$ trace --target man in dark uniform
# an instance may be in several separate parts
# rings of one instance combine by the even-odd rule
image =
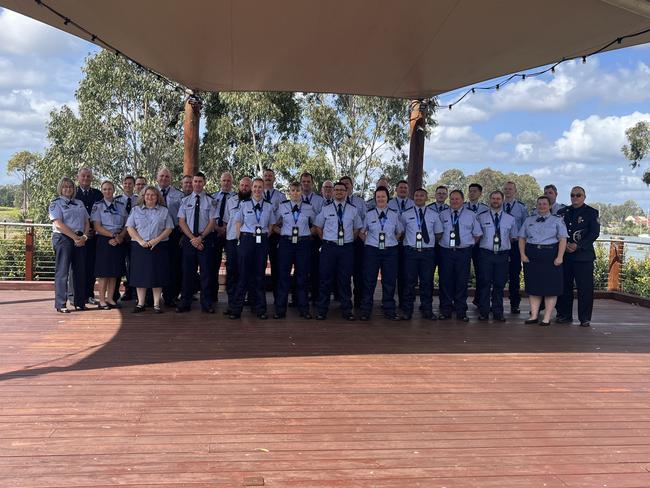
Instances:
[[[77,176],[78,186],[76,193],[75,198],[82,201],[89,215],[91,214],[94,204],[103,199],[103,195],[99,189],[93,188],[91,186],[93,178],[92,171],[88,168],[80,168]],[[88,303],[95,304],[94,292],[95,278],[94,270],[95,266],[95,253],[96,245],[95,245],[93,224],[91,220],[90,225],[90,229],[87,235],[90,242],[86,243],[85,289]],[[75,289],[71,285],[70,290]]]
[[[577,288],[578,308],[578,317],[581,326],[586,327],[590,325],[593,306],[594,274],[594,262],[596,258],[593,244],[600,234],[599,211],[585,204],[586,193],[582,187],[577,186],[571,189],[571,206],[560,209],[557,215],[563,218],[568,232],[567,248],[564,257],[564,292],[558,299],[557,308],[558,312],[557,323],[571,323],[573,319],[573,294],[574,280]]]

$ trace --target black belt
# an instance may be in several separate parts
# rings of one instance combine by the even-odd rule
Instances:
[[[256,237],[256,234],[251,232],[240,232],[240,236]],[[263,233],[259,236],[268,237],[268,235],[267,233]]]
[[[426,247],[418,248],[414,246],[406,245],[405,246],[405,247],[418,252],[423,251],[434,251],[435,249],[435,247]]]
[[[527,243],[526,246],[530,246],[539,249],[553,249],[557,247],[558,246],[557,242],[556,244],[546,244],[548,245],[540,244],[535,244]]]
[[[452,251],[459,251],[469,249],[473,248],[471,247],[473,246],[461,247],[451,247],[447,248],[443,246],[440,247],[443,249],[444,249]]]
[[[297,239],[299,241],[307,240],[311,240],[313,238],[310,236],[298,236]],[[290,240],[289,241],[293,239],[293,236],[289,236],[283,235],[281,237],[286,240]]]
[[[480,248],[480,252],[481,251],[491,254],[498,254],[496,255],[504,254],[508,254],[510,253],[510,249],[506,250],[498,251],[496,253],[492,250],[483,248]]]
[[[330,240],[323,240],[324,243],[326,243],[334,245],[338,245],[338,241]],[[355,242],[344,242],[344,245],[352,244]]]

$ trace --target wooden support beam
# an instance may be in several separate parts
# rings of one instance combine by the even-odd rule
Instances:
[[[415,190],[423,186],[423,164],[424,152],[426,119],[425,114],[426,106],[422,100],[414,100],[411,102],[410,121],[410,144],[408,170],[408,175],[407,180],[409,184],[409,194],[412,199]]]
[[[619,241],[611,241],[610,244],[608,270],[608,285],[607,289],[610,291],[621,291],[621,274],[623,266],[624,248],[624,240]]]
[[[198,98],[191,96],[185,101],[184,122],[184,150],[183,175],[195,175],[199,170],[199,130],[202,104]]]

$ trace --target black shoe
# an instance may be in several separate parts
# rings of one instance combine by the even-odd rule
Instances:
[[[105,304],[110,308],[108,309],[120,309],[123,307],[118,303],[109,303]]]
[[[409,321],[412,320],[412,315],[410,314],[402,314],[401,319],[401,320],[405,321]],[[430,315],[427,317],[423,315],[424,318],[430,318]]]
[[[224,316],[228,316],[232,313],[230,309],[226,309],[223,313]]]
[[[540,321],[539,324],[541,326],[550,326],[550,321],[546,322],[547,321]]]
[[[590,321],[584,321],[580,323],[580,327],[590,327]]]
[[[111,307],[109,305],[105,304],[104,305],[100,304],[97,307],[97,309],[102,310],[110,310]]]
[[[236,320],[241,318],[241,314],[235,313],[230,313],[228,317],[232,320]]]
[[[504,316],[499,314],[498,315],[494,315],[493,318],[496,321],[502,322],[506,322],[506,320]]]
[[[446,314],[441,314],[439,315],[438,316],[438,320],[447,320],[451,318],[451,316]]]
[[[487,321],[489,320],[489,316],[488,315],[481,314],[478,318],[479,321]]]
[[[69,309],[65,307],[60,307],[62,308],[56,308],[56,310],[58,313],[62,313],[66,314],[70,313],[70,311]]]
[[[317,314],[316,316],[316,320],[317,320],[321,321],[326,319],[326,316],[321,314]]]
[[[432,321],[434,321],[438,320],[438,316],[434,313],[432,313],[429,319]]]
[[[400,321],[401,319],[401,317],[396,314],[388,314],[384,315],[384,318],[391,321]]]
[[[536,324],[540,321],[539,320],[538,318],[532,319],[532,318],[524,321],[524,324],[530,325],[532,324]]]
[[[305,312],[300,314],[300,317],[308,320],[311,319],[312,319],[312,314],[311,316],[310,312]]]
[[[558,316],[555,321],[555,322],[559,324],[563,324],[567,323],[570,324],[574,321],[572,320],[574,319],[561,316]]]
[[[513,314],[520,314],[521,312],[520,308],[517,306],[518,307],[513,306],[512,308],[511,306],[510,313]]]
[[[369,320],[369,316],[364,314],[361,314],[360,316],[360,320],[363,321],[367,321]]]
[[[153,312],[156,314],[162,314],[163,312],[162,308],[159,306],[153,306]]]
[[[273,316],[274,319],[282,319],[286,318],[286,314],[284,313],[275,313]]]
[[[265,313],[259,313],[261,314],[257,314],[257,318],[261,320],[267,320],[268,318],[267,314]]]
[[[84,305],[79,306],[75,305],[75,311],[83,311],[87,310],[87,307]]]
[[[132,311],[132,313],[137,313],[144,312],[146,308],[145,306],[141,305],[136,305]]]
[[[190,311],[190,307],[184,306],[177,306],[175,312],[178,313],[185,313]]]
[[[356,320],[356,316],[354,314],[350,313],[349,314],[345,314],[343,315],[343,319],[349,321],[354,321]]]
[[[468,316],[464,315],[456,317],[458,318],[456,319],[463,322],[469,322],[469,320]]]
[[[91,298],[88,298],[86,303],[88,304],[95,305],[99,304],[99,301],[93,297],[89,297]]]
[[[202,313],[213,314],[215,313],[215,309],[213,307],[209,307],[207,308],[202,308]]]

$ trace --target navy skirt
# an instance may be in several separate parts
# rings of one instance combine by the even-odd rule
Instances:
[[[169,241],[161,242],[152,249],[148,248],[144,248],[134,241],[131,241],[131,253],[130,257],[131,261],[129,279],[129,285],[138,288],[155,288],[167,286],[171,284],[170,262]]]
[[[125,247],[123,243],[117,246],[111,246],[109,243],[110,238],[96,234],[96,253],[94,273],[97,278],[109,278],[114,277],[119,278],[125,273]]]
[[[558,245],[548,248],[539,248],[534,245],[526,244],[525,252],[530,262],[524,264],[525,290],[529,295],[542,296],[558,296],[563,294],[563,266],[554,266],[554,261],[557,256]]]

